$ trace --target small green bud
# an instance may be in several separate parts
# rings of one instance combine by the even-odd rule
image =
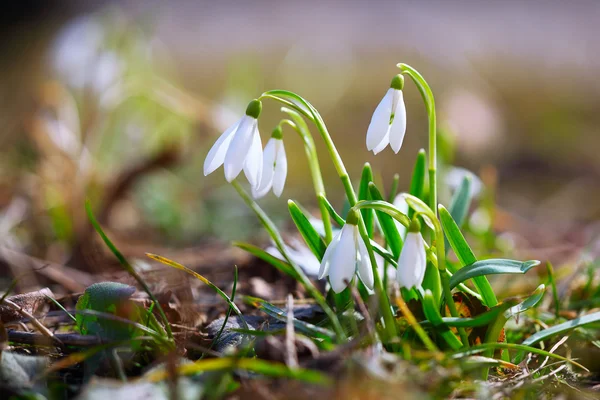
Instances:
[[[395,75],[391,82],[390,87],[390,88],[398,90],[402,90],[404,85],[404,78],[402,74]]]
[[[283,137],[283,132],[281,126],[277,125],[272,132],[271,137],[275,139],[280,139],[280,141]]]
[[[262,102],[256,99],[251,101],[248,105],[246,109],[246,115],[247,115],[256,119],[258,119],[262,109]]]
[[[409,226],[408,231],[413,233],[420,232],[421,230],[421,225],[418,219],[417,217],[413,218]]]
[[[351,209],[348,213],[347,217],[346,218],[346,224],[354,225],[358,225],[358,222],[359,214],[357,210]]]

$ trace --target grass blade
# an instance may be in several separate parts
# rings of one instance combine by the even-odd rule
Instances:
[[[228,306],[239,316],[245,328],[247,329],[249,328],[240,310],[226,293],[219,288],[202,275],[178,263],[167,258],[162,256],[149,253],[145,255],[154,260],[164,264],[183,271],[193,276],[208,286],[212,289],[227,302]]]
[[[281,272],[292,277],[292,278],[297,279],[297,273],[290,264],[270,254],[261,248],[247,243],[239,242],[233,242],[232,244],[237,247],[248,252],[258,258],[268,263],[273,266]]]

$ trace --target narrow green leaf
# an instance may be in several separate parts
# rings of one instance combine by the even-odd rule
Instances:
[[[444,231],[445,235],[459,260],[463,266],[475,263],[477,260],[475,256],[450,213],[441,204],[438,208],[439,218]],[[485,276],[478,276],[473,279],[473,282],[478,291],[482,296],[484,304],[489,307],[495,306],[498,302],[492,287]]]
[[[526,311],[531,308],[535,307],[542,299],[545,293],[545,285],[541,283],[536,289],[529,297],[522,302],[512,307],[506,311],[505,315],[507,319],[511,317],[515,316]]]
[[[371,167],[369,163],[365,163],[362,171],[361,180],[359,186],[358,196],[358,200],[369,200],[369,185],[373,180],[373,175]],[[371,209],[362,209],[361,212],[367,231],[369,238],[373,238],[374,228],[374,211]]]
[[[262,260],[273,266],[281,272],[292,277],[292,278],[297,279],[297,274],[293,267],[288,263],[268,253],[264,250],[256,246],[247,243],[239,242],[233,242],[232,244],[237,247],[248,252],[253,255]]]
[[[388,197],[388,202],[392,204],[397,194],[398,189],[399,185],[399,180],[400,178],[399,174],[394,174],[393,178],[392,183]]]
[[[519,350],[526,352],[537,354],[547,357],[553,358],[564,362],[568,362],[586,371],[590,371],[582,365],[574,361],[554,353],[552,353],[526,345],[520,344],[504,343],[494,342],[492,343],[486,343],[474,346],[469,349],[455,353],[451,357],[455,359],[458,359],[491,350],[498,349]],[[519,364],[520,361],[513,361],[514,364]]]
[[[443,317],[440,316],[441,320],[436,317],[437,325],[443,324],[449,327],[471,328],[476,327],[489,325],[492,322],[501,314],[506,311],[515,306],[516,300],[510,300],[500,304],[483,313],[471,318]],[[434,324],[430,321],[423,321],[422,323],[425,327],[429,323]],[[438,310],[437,315],[440,315]]]
[[[352,208],[356,209],[371,208],[377,211],[381,211],[387,214],[399,222],[407,228],[410,224],[410,219],[403,213],[396,208],[391,204],[387,202],[383,201],[369,200],[371,201],[360,201]]]
[[[89,220],[95,230],[118,260],[121,265],[137,282],[144,290],[153,301],[157,304],[157,308],[168,335],[171,340],[173,336],[169,321],[162,307],[146,283],[112,242],[105,233],[97,220],[92,210],[90,200],[86,200],[85,205],[85,209]]]
[[[525,262],[505,259],[489,259],[487,260],[478,261],[462,268],[455,273],[450,280],[450,289],[452,289],[460,283],[472,278],[480,276],[498,274],[523,274],[540,263],[536,260],[523,261]]]
[[[522,344],[530,346],[538,343],[541,341],[549,339],[554,336],[588,324],[600,322],[600,311],[581,316],[569,321],[551,327],[538,332],[525,340]]]
[[[427,165],[426,154],[425,150],[421,149],[418,153],[413,170],[413,172],[409,190],[409,193],[425,202],[426,200],[424,195],[424,191]]]
[[[387,243],[390,248],[395,259],[399,258],[403,242],[393,218],[385,212],[375,209],[376,215]],[[384,201],[383,197],[373,182],[369,182],[368,186],[371,199],[375,201]]]
[[[329,214],[337,225],[341,227],[345,224],[345,220],[337,213],[331,204],[326,197],[319,193],[318,197],[318,201],[323,204],[326,208]]]
[[[457,350],[463,347],[462,343],[444,322],[438,308],[437,303],[431,291],[427,290],[424,294],[423,299],[423,310],[425,315],[429,322],[436,328],[436,332],[440,335],[453,350]]]
[[[299,207],[292,200],[288,200],[288,208],[293,221],[295,224],[299,232],[308,246],[318,259],[321,260],[326,250],[327,246],[319,234]]]
[[[450,214],[459,228],[461,228],[467,215],[472,200],[471,189],[471,180],[470,176],[466,175],[452,197],[449,209]],[[445,247],[447,254],[450,248],[449,245],[448,238],[445,238],[446,247]]]

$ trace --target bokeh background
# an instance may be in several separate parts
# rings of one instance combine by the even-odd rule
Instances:
[[[597,249],[597,221],[600,214],[600,44],[600,3],[595,1],[493,2],[467,1],[317,1],[286,2],[266,1],[227,1],[27,2],[3,6],[0,44],[0,238],[4,260],[11,257],[9,249],[58,263],[81,266],[80,248],[91,239],[83,203],[88,197],[100,220],[121,243],[153,251],[156,247],[183,248],[244,238],[259,242],[264,237],[257,223],[219,171],[205,178],[201,170],[204,157],[217,136],[244,111],[247,101],[275,87],[295,91],[311,101],[322,114],[353,179],[358,179],[363,163],[369,161],[388,187],[395,172],[400,174],[400,189],[407,187],[417,150],[427,146],[427,118],[419,93],[408,80],[405,91],[409,125],[404,146],[397,156],[388,149],[376,158],[365,149],[365,133],[373,111],[396,72],[397,61],[415,66],[428,80],[436,97],[443,164],[464,167],[479,176],[498,206],[493,222],[479,215],[472,225],[493,223],[492,229],[505,233],[506,249],[544,259],[565,259],[576,249]],[[285,135],[290,171],[282,200],[271,195],[260,202],[286,227],[286,198],[296,198],[309,208],[315,205],[301,142],[290,132]],[[317,138],[325,180],[332,200],[341,207],[343,193],[332,166]],[[278,104],[267,102],[260,123],[264,143],[281,116]],[[449,201],[444,180],[441,201]]]

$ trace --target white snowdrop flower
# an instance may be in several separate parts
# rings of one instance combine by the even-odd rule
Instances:
[[[346,223],[333,239],[329,245],[324,255],[320,266],[319,275],[319,280],[329,275],[329,281],[334,292],[339,293],[345,289],[352,280],[356,271],[361,280],[368,289],[373,290],[374,282],[374,277],[366,246],[363,240],[360,236],[357,224],[358,222],[358,216],[357,211],[352,211],[347,218]]]
[[[366,140],[367,149],[375,154],[379,153],[389,144],[394,152],[398,153],[402,145],[406,130],[406,111],[402,91],[404,83],[404,78],[400,75],[396,75],[392,80],[390,87],[385,95],[375,110],[368,128]]]
[[[229,182],[236,178],[243,169],[246,176],[252,188],[258,188],[262,174],[263,158],[262,145],[258,127],[258,120],[262,107],[260,100],[254,100],[248,104],[246,111],[246,115],[224,132],[217,140],[209,152],[205,160],[204,167],[204,175],[206,176],[214,171],[222,165],[224,166],[226,180]]]
[[[274,130],[271,137],[265,147],[263,154],[263,160],[262,175],[259,187],[252,189],[253,197],[257,199],[264,196],[272,189],[274,194],[278,197],[282,194],[287,176],[287,160],[283,140],[282,129],[278,125]]]
[[[421,286],[424,278],[427,263],[424,242],[424,240],[420,232],[420,224],[416,218],[411,223],[411,224],[399,258],[396,277],[400,287],[405,287],[408,289]]]

